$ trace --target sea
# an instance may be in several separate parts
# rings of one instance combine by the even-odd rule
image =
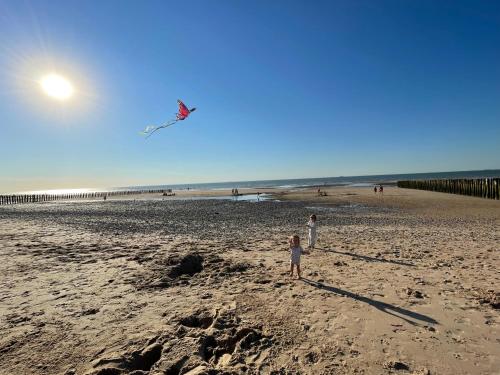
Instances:
[[[117,187],[76,189],[61,189],[17,192],[12,194],[65,194],[91,192],[132,191],[155,190],[161,189],[184,190],[216,190],[252,188],[260,189],[279,188],[302,188],[336,186],[343,186],[368,187],[381,184],[386,185],[393,185],[402,180],[454,179],[475,178],[483,178],[500,177],[500,169],[493,170],[482,170],[426,173],[400,174],[371,175],[359,176],[344,176],[312,178],[266,180],[221,182],[207,183],[173,184]]]

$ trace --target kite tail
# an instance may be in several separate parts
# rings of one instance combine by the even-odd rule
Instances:
[[[174,124],[178,121],[180,120],[176,119],[174,120],[172,120],[162,125],[158,126],[147,126],[140,134],[145,136],[146,139],[150,137],[153,133],[160,129],[165,128]]]

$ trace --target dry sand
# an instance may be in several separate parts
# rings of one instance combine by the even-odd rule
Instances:
[[[329,188],[327,197],[317,197],[314,190],[275,192],[281,202],[251,202],[214,200],[128,199],[30,204],[0,207],[0,374],[232,374],[499,374],[500,365],[500,316],[499,312],[500,258],[500,202],[446,194],[387,188],[383,197],[366,188]],[[293,280],[288,275],[287,236],[297,232],[306,244],[306,221],[312,212],[318,215],[319,241],[317,248],[302,258],[303,280]]]

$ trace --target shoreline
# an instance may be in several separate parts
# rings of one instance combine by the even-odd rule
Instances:
[[[334,193],[346,189],[365,192],[384,185],[387,194],[387,188],[398,188],[402,191],[408,190],[394,182],[381,182],[376,184],[372,183],[329,184],[310,186],[277,187],[261,188],[256,187],[248,188],[239,188],[240,193],[236,195],[233,194],[234,187],[229,193],[229,188],[191,189],[144,191],[126,191],[122,190],[86,192],[50,195],[46,194],[28,194],[0,196],[0,205],[53,202],[58,201],[74,201],[118,199],[127,200],[169,198],[173,200],[192,199],[208,199],[213,198],[230,199],[255,195],[246,199],[259,201],[260,195],[272,197],[290,195],[295,198],[286,198],[300,200],[304,197],[310,201],[312,193],[321,196],[327,196],[329,191]],[[495,200],[498,195],[498,191],[492,189],[489,184],[484,184],[484,190],[478,190],[479,183],[456,191],[467,191],[466,196],[473,196]],[[422,191],[448,191],[446,183],[442,189],[419,190]],[[349,195],[360,195],[355,192]],[[497,188],[497,180],[493,187]],[[319,190],[322,194],[316,194]]]
[[[193,188],[201,187],[201,190],[226,189],[236,188],[240,189],[247,188],[258,189],[283,188],[285,189],[293,187],[298,188],[311,188],[325,186],[347,186],[359,183],[366,183],[376,185],[395,185],[398,180],[421,180],[438,179],[483,178],[500,177],[500,169],[486,169],[484,170],[456,171],[440,172],[426,172],[371,175],[324,177],[300,178],[268,180],[233,181],[202,183],[179,184],[165,185],[144,185],[115,187],[87,188],[51,189],[0,193],[0,195],[25,194],[55,194],[62,191],[67,193],[90,192],[120,191],[127,190],[149,190],[170,189],[178,191]],[[271,186],[262,185],[260,188],[256,183],[275,183]],[[282,185],[276,185],[277,182],[282,182]],[[218,187],[208,188],[209,185]],[[247,186],[252,183],[254,186]],[[299,181],[308,183],[298,183]]]

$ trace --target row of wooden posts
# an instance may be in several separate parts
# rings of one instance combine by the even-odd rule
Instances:
[[[406,188],[426,190],[479,197],[500,200],[500,178],[482,178],[480,179],[451,179],[429,180],[420,180],[398,181],[397,186],[401,188]]]
[[[81,199],[88,199],[101,198],[103,199],[111,196],[139,194],[158,193],[164,193],[168,190],[162,189],[157,189],[153,190],[137,190],[119,191],[97,192],[68,193],[66,194],[24,194],[4,195],[0,195],[0,205],[41,202],[62,200]]]

